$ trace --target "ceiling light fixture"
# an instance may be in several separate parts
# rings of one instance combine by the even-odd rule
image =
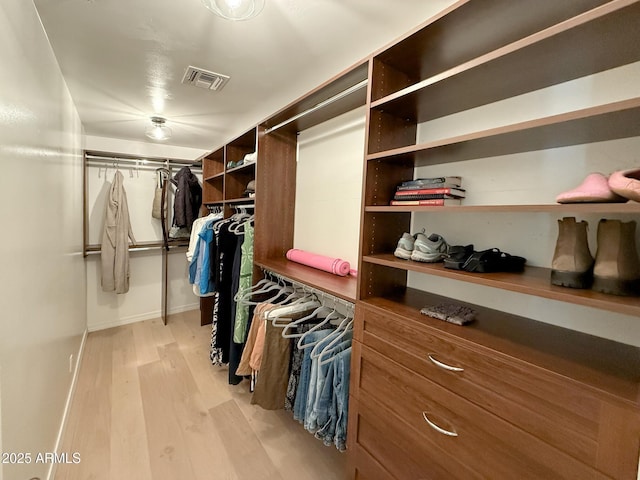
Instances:
[[[219,16],[226,19],[236,21],[248,20],[258,15],[262,10],[266,0],[202,0],[205,6],[214,13]]]
[[[163,141],[168,139],[171,137],[172,133],[171,129],[165,125],[166,119],[162,117],[154,116],[150,118],[152,125],[147,127],[145,131],[146,136],[151,139]]]

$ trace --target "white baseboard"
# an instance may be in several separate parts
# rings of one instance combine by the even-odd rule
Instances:
[[[69,390],[60,426],[53,451],[57,454],[61,453],[60,450],[61,444],[65,433],[71,405],[72,401],[74,397],[81,363],[82,361],[85,345],[88,333],[88,329],[85,329],[77,355],[71,384]],[[56,462],[51,462],[47,476],[47,480],[54,480],[57,466]]]
[[[147,320],[155,319],[161,317],[161,311],[157,310],[140,314],[119,318],[112,320],[93,324],[89,323],[87,331],[92,332],[129,324]],[[168,314],[170,315],[180,313],[187,311],[199,309],[199,303],[195,303],[193,304],[183,305],[175,307],[169,309]]]

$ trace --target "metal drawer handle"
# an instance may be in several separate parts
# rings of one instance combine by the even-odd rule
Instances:
[[[434,423],[430,420],[429,421],[428,413],[430,412],[422,412],[422,417],[427,424],[437,432],[450,437],[457,437],[458,433],[454,431],[452,432],[441,427],[440,427]]]
[[[428,358],[437,366],[443,369],[456,372],[461,372],[465,370],[463,368],[451,366],[439,361],[432,356],[432,354],[428,354]]]
[[[428,413],[430,412],[423,411],[422,414],[424,419],[431,428],[442,434],[453,437],[457,437],[458,433],[454,431],[449,431],[442,428],[437,425],[428,418]]]

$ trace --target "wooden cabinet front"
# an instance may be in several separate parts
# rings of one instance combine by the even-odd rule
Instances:
[[[356,398],[351,405],[351,449],[364,449],[398,479],[417,478],[544,478],[635,478],[640,440],[640,421],[637,407],[576,380],[485,347],[455,338],[412,320],[371,306],[358,305],[354,348],[352,393]]]

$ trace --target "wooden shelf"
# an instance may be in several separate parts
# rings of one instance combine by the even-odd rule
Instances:
[[[640,50],[636,47],[640,41],[640,4],[631,4],[624,0],[616,0],[535,33],[411,85],[399,91],[373,102],[371,107],[411,121],[419,123],[550,86],[640,60]],[[508,81],[494,81],[502,76],[509,71]]]
[[[220,173],[215,174],[207,177],[203,179],[206,182],[218,180],[222,180],[224,177],[224,172],[220,172]]]
[[[363,256],[363,261],[370,263],[407,271],[412,271],[472,283],[555,300],[635,316],[640,316],[640,297],[624,297],[604,294],[587,289],[573,289],[556,286],[550,283],[550,269],[538,267],[527,267],[523,273],[472,273],[444,268],[442,263],[423,263],[399,259],[392,254],[378,254]]]
[[[232,169],[227,169],[226,172],[228,174],[240,171],[249,170],[247,169],[255,168],[256,162],[250,162],[252,163],[243,164],[239,166],[231,168]]]
[[[620,343],[480,306],[408,288],[403,294],[386,298],[374,297],[361,302],[422,324],[437,334],[458,339],[468,348],[480,345],[552,371],[567,378],[574,378],[601,392],[623,398],[636,406],[640,400],[640,348]],[[420,309],[428,305],[435,305],[440,303],[453,303],[467,306],[477,311],[475,322],[461,327],[420,314]]]
[[[332,274],[284,259],[269,259],[259,262],[254,262],[257,266],[282,275],[293,280],[303,283],[312,287],[348,301],[352,303],[356,301],[357,279],[351,275],[343,277]]]
[[[255,198],[249,197],[238,197],[240,198],[228,199],[223,202],[227,204],[251,203],[255,201]]]
[[[558,2],[551,0],[540,0],[536,2],[515,2],[508,0],[492,0],[488,2],[470,2],[461,0],[436,15],[375,56],[381,65],[374,65],[372,92],[372,100],[378,99],[410,84],[430,77],[534,34],[606,3],[604,0],[578,0],[570,2]]]
[[[518,153],[593,142],[640,136],[640,96],[631,99],[546,117],[425,143],[389,150],[367,155],[367,160],[414,161],[416,166],[429,165]]]
[[[483,212],[500,213],[527,212],[538,213],[542,212],[547,213],[578,213],[587,214],[591,213],[624,214],[635,214],[640,213],[640,203],[634,202],[626,203],[602,203],[558,204],[520,205],[468,205],[446,206],[366,206],[364,211],[373,213],[382,212],[394,213],[405,212],[425,212],[432,213],[437,212],[446,213]]]
[[[219,206],[220,206],[224,205],[225,201],[221,200],[217,201],[207,201],[203,202],[204,205]]]

